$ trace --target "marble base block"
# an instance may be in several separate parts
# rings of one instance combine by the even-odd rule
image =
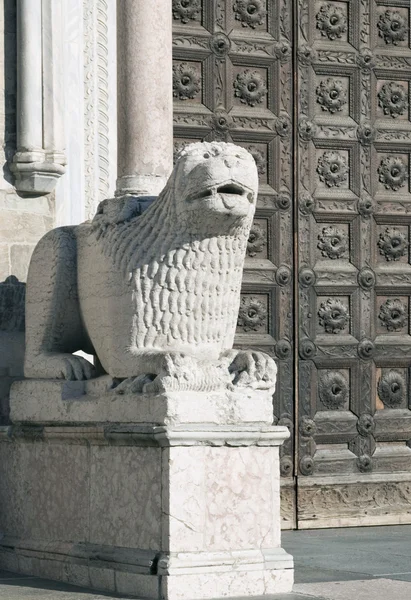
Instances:
[[[105,422],[170,424],[189,423],[233,424],[238,423],[271,424],[273,412],[272,397],[269,391],[260,391],[241,388],[234,391],[223,390],[212,392],[165,392],[161,394],[117,394],[113,386],[113,379],[109,376],[103,376],[89,381],[39,380],[25,380],[17,382],[12,386],[10,397],[11,419],[13,423],[71,424]]]
[[[255,423],[241,424],[180,423],[158,424],[136,421],[147,416],[145,402],[134,413],[135,423],[110,423],[52,424],[24,421],[0,429],[0,568],[154,600],[204,600],[219,597],[252,597],[291,591],[293,582],[293,559],[281,547],[280,528],[279,448],[289,434],[287,428]],[[14,390],[12,409],[16,415],[16,391],[22,389],[19,383]],[[151,402],[163,403],[164,396],[151,396]],[[35,383],[26,381],[22,387],[26,390]],[[173,413],[187,416],[187,404],[182,411]],[[37,395],[26,397],[27,407]],[[195,397],[194,404],[200,413],[199,398]],[[43,382],[46,388],[55,382]],[[94,400],[101,407],[101,397]],[[133,400],[139,407],[137,394]]]

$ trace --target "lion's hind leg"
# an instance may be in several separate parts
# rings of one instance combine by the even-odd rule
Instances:
[[[26,309],[26,338],[25,377],[35,378],[81,380],[91,378],[94,372],[93,365],[83,358],[72,353],[83,348],[85,336],[80,314],[77,286],[77,247],[74,227],[61,227],[51,231],[44,236],[35,248],[30,265],[27,284]]]

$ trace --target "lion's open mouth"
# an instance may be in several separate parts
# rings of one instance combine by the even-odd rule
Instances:
[[[233,208],[238,200],[239,198],[246,197],[250,200],[250,195],[246,189],[240,185],[235,183],[227,183],[229,184],[224,184],[217,187],[214,186],[210,188],[204,189],[193,194],[189,199],[191,201],[209,198],[216,194],[220,196],[226,208]]]

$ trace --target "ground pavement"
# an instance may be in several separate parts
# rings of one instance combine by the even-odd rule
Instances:
[[[271,596],[271,600],[411,600],[411,525],[397,526],[283,532],[283,546],[295,557],[295,587],[293,594]],[[85,589],[35,578],[0,571],[0,600],[107,600],[126,597],[92,591]]]

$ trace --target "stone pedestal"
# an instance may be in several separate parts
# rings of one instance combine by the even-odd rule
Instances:
[[[101,393],[67,396],[68,382],[25,381],[16,383],[10,397],[14,426],[0,428],[0,494],[1,514],[0,567],[29,574],[43,576],[110,591],[155,599],[188,600],[244,596],[251,597],[291,591],[293,582],[293,561],[280,544],[279,447],[289,434],[287,428],[267,425],[269,395],[265,392],[232,393],[231,412],[216,408],[230,399],[226,392],[207,394],[180,395],[118,396],[107,387],[108,377],[95,383]],[[49,402],[49,425],[42,424],[44,405],[35,416],[32,406],[39,402],[41,385]],[[117,412],[106,410],[103,423],[90,422],[95,416],[92,404],[101,407],[112,402]],[[53,423],[53,401],[65,425]],[[221,423],[238,419],[241,410],[246,423]],[[251,410],[245,412],[246,403],[255,408],[255,422]]]

